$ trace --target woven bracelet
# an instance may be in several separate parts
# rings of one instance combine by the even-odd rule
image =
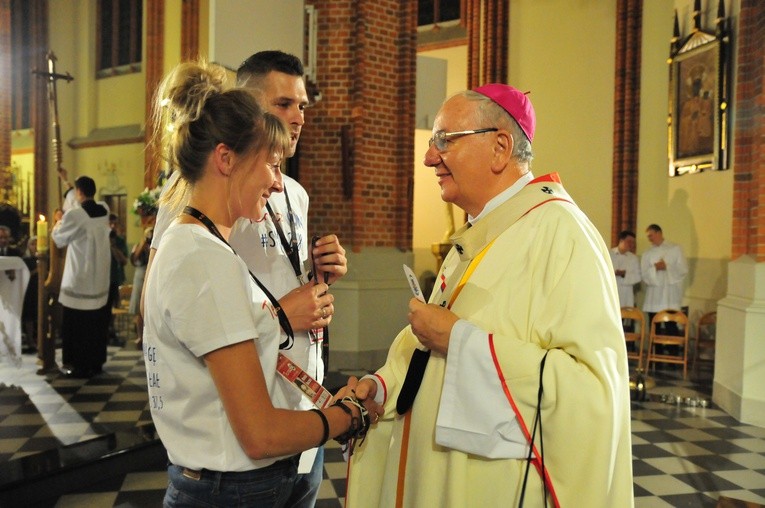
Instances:
[[[328,421],[326,417],[321,410],[314,408],[309,411],[315,412],[321,419],[323,427],[323,436],[321,441],[318,445],[319,448],[324,445],[328,441],[329,435],[329,425]]]

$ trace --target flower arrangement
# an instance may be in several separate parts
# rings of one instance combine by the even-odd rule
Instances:
[[[144,216],[156,215],[158,208],[158,201],[161,189],[162,187],[158,186],[152,189],[145,188],[136,198],[134,201],[132,209],[133,213],[137,215]]]

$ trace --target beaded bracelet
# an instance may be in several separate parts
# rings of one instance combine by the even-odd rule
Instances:
[[[310,411],[314,412],[320,416],[323,426],[323,436],[321,441],[318,445],[319,448],[324,445],[328,441],[329,435],[329,425],[328,421],[326,417],[321,410],[314,408],[313,407]]]

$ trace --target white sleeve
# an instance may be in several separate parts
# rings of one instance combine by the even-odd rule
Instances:
[[[510,458],[519,459],[527,456],[527,443],[514,412],[507,399],[489,348],[488,333],[465,320],[460,319],[453,327],[450,338],[445,376],[436,424],[436,442],[443,446],[489,458]]]
[[[384,405],[387,399],[387,388],[383,380],[379,375],[375,374],[370,374],[362,377],[361,379],[370,379],[374,381],[377,386],[376,393],[374,399],[377,404]]]
[[[81,222],[78,211],[79,210],[73,209],[64,213],[62,218],[53,228],[51,232],[51,237],[59,248],[65,247],[71,243],[76,238],[80,231]]]
[[[656,261],[650,250],[643,254],[641,261],[641,276],[646,285],[653,286],[659,285],[660,281],[658,277],[656,268],[654,264]]]
[[[667,265],[666,269],[669,284],[676,284],[682,282],[688,272],[688,267],[686,259],[680,246],[676,245],[668,252],[668,254],[666,263]]]
[[[639,258],[636,256],[630,256],[627,261],[626,273],[624,279],[624,283],[629,285],[633,285],[641,282],[641,271]]]

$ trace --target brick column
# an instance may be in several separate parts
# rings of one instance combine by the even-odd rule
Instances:
[[[742,0],[738,17],[736,81],[736,90],[734,99],[734,194],[732,214],[732,260],[728,266],[728,285],[726,297],[718,302],[717,346],[715,352],[715,370],[713,388],[713,401],[741,422],[765,427],[765,400],[762,395],[762,388],[765,384],[765,254],[765,128],[762,120],[765,115],[765,36],[765,3],[760,0]]]
[[[309,234],[337,233],[348,252],[349,274],[332,287],[337,310],[332,325],[330,349],[331,369],[346,368],[374,369],[382,364],[391,340],[406,323],[406,303],[411,294],[401,269],[402,263],[412,264],[412,216],[415,91],[416,79],[416,3],[404,0],[309,0],[317,9],[318,20],[316,81],[323,99],[308,110],[300,144],[299,179],[310,195]],[[401,306],[390,305],[390,301],[401,301]]]
[[[10,0],[0,0],[0,110],[3,114],[0,114],[0,168],[4,168],[10,164],[11,156],[11,17]]]
[[[613,144],[611,245],[615,245],[620,231],[626,229],[635,230],[637,218],[640,99],[641,38],[643,0],[619,0],[617,4],[614,112],[614,139]]]
[[[144,187],[151,188],[156,187],[158,174],[162,168],[162,162],[158,152],[158,147],[153,143],[159,141],[151,139],[154,123],[151,113],[153,105],[154,94],[163,75],[164,57],[164,28],[165,6],[164,0],[146,0],[146,17],[147,21],[145,41],[146,47],[146,61],[144,62],[146,107],[145,116],[145,137],[146,141],[145,160]]]
[[[765,261],[765,180],[765,103],[762,99],[765,89],[765,3],[758,0],[742,0],[739,22],[737,80],[735,99],[735,143],[733,218],[732,245],[732,259],[736,258],[748,253],[759,262]]]
[[[463,20],[468,34],[468,88],[473,88],[491,82],[507,82],[509,27],[509,0],[466,0],[463,9],[467,19]]]
[[[306,124],[301,140],[300,177],[311,198],[311,226],[315,233],[337,232],[357,253],[366,247],[384,247],[411,248],[413,146],[416,61],[416,12],[414,3],[398,0],[332,0],[315,3],[318,10],[317,81],[323,99],[306,113]],[[343,127],[349,132],[350,149],[344,160],[341,147]],[[343,195],[343,179],[351,186],[352,196],[348,198]],[[348,171],[343,176],[343,163]]]
[[[195,59],[199,57],[199,36],[200,14],[200,5],[199,0],[182,0],[181,27],[181,59],[185,61]]]

